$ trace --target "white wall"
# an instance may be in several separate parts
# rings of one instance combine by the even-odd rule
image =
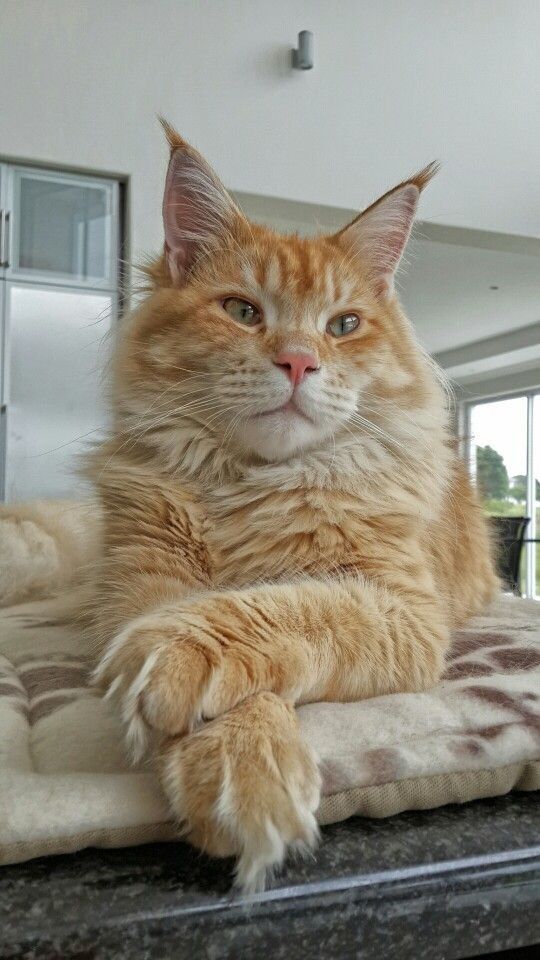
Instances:
[[[166,155],[155,116],[160,111],[209,156],[228,184],[237,189],[351,208],[360,206],[433,157],[444,161],[443,172],[426,194],[421,214],[435,222],[539,236],[538,175],[540,155],[540,113],[539,0],[261,0],[0,0],[0,155],[122,173],[132,176],[133,253],[157,248],[161,241],[159,203]],[[300,28],[315,32],[316,66],[308,73],[289,70],[289,51]]]

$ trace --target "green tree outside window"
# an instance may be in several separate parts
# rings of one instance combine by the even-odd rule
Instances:
[[[479,489],[484,499],[505,499],[509,493],[509,476],[502,456],[493,448],[488,445],[483,447],[476,447],[476,476]]]

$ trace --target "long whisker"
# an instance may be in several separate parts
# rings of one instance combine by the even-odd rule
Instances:
[[[138,424],[144,424],[144,428],[139,433],[132,435],[135,442],[145,435],[151,430],[157,429],[157,427],[169,420],[176,422],[189,414],[194,414],[200,410],[204,410],[210,407],[219,407],[219,399],[212,397],[193,400],[181,405],[173,407],[158,416],[153,417],[146,425],[141,417]]]
[[[365,429],[373,438],[379,440],[384,446],[388,446],[396,452],[404,462],[417,465],[417,458],[412,457],[405,447],[404,444],[373,423],[373,422],[357,413],[351,416],[350,421]]]
[[[100,477],[113,458],[123,451],[129,452],[140,439],[150,431],[165,423],[168,419],[179,418],[183,411],[195,412],[198,406],[203,409],[214,404],[217,405],[219,401],[215,398],[203,398],[203,399],[191,401],[179,407],[170,410],[158,417],[153,418],[149,424],[145,424],[143,429],[135,433],[129,428],[128,435],[120,445],[114,451],[100,472]],[[138,422],[140,426],[144,421],[142,416],[140,416]]]
[[[224,406],[220,403],[218,410],[210,417],[199,417],[203,424],[202,429],[193,437],[189,439],[188,447],[192,447],[202,438],[206,432],[211,435],[215,434],[211,426],[222,416],[237,410],[237,415],[233,419],[231,423],[234,424],[242,415],[244,408],[242,408],[238,411],[236,405],[230,405]],[[214,451],[214,459],[217,460],[227,434],[227,430],[232,426],[229,424],[221,443],[219,447]],[[177,476],[182,464],[180,462],[173,472],[173,476]],[[199,411],[192,415],[190,413],[190,419],[197,419]]]

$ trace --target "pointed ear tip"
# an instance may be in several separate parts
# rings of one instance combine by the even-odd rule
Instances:
[[[164,131],[171,153],[178,149],[185,149],[188,145],[186,141],[182,138],[171,124],[162,115],[158,115],[158,119]]]
[[[441,168],[441,162],[437,160],[433,160],[411,178],[410,179],[409,183],[413,184],[421,192],[427,185],[437,174]]]

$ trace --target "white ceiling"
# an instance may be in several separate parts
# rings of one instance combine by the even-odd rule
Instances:
[[[429,240],[415,240],[400,280],[400,294],[409,316],[415,325],[421,340],[430,351],[436,353],[502,334],[540,321],[540,255],[494,250]]]

